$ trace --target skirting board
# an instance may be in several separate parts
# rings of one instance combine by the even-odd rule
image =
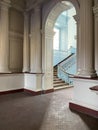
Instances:
[[[34,92],[36,91],[28,90],[29,89],[24,89],[24,93],[25,92],[32,94],[34,96],[38,95],[45,94],[49,93],[54,92],[54,89],[45,90]]]
[[[95,118],[98,118],[98,111],[94,110],[91,109],[83,106],[77,105],[79,104],[69,103],[69,108],[72,110],[76,110],[74,111],[80,112],[87,115],[91,116]]]
[[[54,89],[44,90],[35,92],[35,91],[30,90],[22,88],[23,89],[12,90],[4,91],[0,92],[0,95],[8,94],[20,92],[26,92],[34,96],[37,95],[45,94],[49,93],[54,92]]]
[[[21,92],[25,91],[24,90],[24,88],[20,89],[12,90],[5,91],[1,91],[0,94],[1,95],[14,93]]]

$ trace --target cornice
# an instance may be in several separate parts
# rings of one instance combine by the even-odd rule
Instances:
[[[18,32],[13,31],[9,31],[9,35],[11,39],[23,39],[23,34]]]
[[[98,4],[94,6],[93,9],[94,14],[98,14]]]

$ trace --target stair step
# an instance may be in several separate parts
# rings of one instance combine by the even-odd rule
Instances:
[[[66,82],[61,80],[58,80],[54,81],[54,85],[55,84],[61,83],[59,84],[64,83]]]
[[[57,75],[57,73],[53,73],[53,75]]]
[[[58,78],[58,76],[56,75],[54,75],[53,78]]]
[[[64,88],[69,87],[68,83],[64,83],[66,82],[61,79],[59,78],[58,77],[57,73],[58,75],[57,70],[57,69],[56,67],[53,71],[53,86],[55,90],[61,89]]]
[[[53,79],[54,83],[56,81],[62,81],[62,79],[56,78]]]
[[[53,74],[53,76],[57,76],[57,74]]]

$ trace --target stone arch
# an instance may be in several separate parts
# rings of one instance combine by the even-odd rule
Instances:
[[[43,16],[42,27],[43,28],[47,25],[45,25],[47,20],[50,13],[50,11],[51,13],[53,9],[56,5],[57,7],[57,4],[63,1],[70,1],[68,2],[72,3],[76,10],[76,14],[79,14],[80,6],[79,0],[55,0],[51,1],[43,7],[42,14],[43,14],[42,18]]]
[[[44,90],[51,89],[53,88],[53,59],[52,61],[53,55],[53,34],[54,36],[53,28],[56,20],[61,13],[66,10],[67,7],[66,7],[62,4],[60,0],[54,0],[52,4],[51,2],[43,8],[44,16],[43,15],[42,30],[42,69],[44,74],[43,79],[43,85],[42,85]],[[76,10],[76,14],[79,10],[79,4],[78,1],[76,5],[76,2],[77,0],[74,1],[74,4],[72,0],[69,0],[69,2],[71,2],[75,8]],[[46,8],[47,10],[45,13]],[[45,15],[49,14],[48,15],[48,16]]]

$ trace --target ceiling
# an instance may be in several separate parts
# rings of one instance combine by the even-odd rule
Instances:
[[[51,0],[11,0],[12,6],[16,6],[21,8],[24,9],[28,9],[29,10],[35,8],[37,6],[39,6],[45,4],[46,2],[53,1]],[[80,0],[76,0],[79,2],[80,2]]]
[[[32,7],[36,7],[37,5],[41,5],[51,0],[25,0],[26,6],[28,8]]]
[[[11,0],[12,7],[13,6],[18,6],[23,8],[27,8],[28,9],[36,7],[37,5],[41,5],[51,0]]]

